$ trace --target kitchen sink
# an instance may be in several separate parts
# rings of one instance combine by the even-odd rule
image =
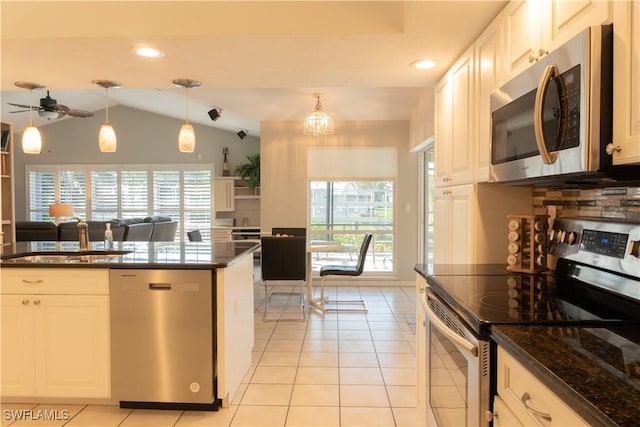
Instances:
[[[107,261],[117,259],[122,256],[131,252],[132,251],[85,251],[83,252],[35,252],[3,258],[3,262],[23,262],[46,263],[71,263],[86,262]]]

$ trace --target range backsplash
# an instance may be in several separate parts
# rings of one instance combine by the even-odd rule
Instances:
[[[580,190],[541,188],[543,187],[533,189],[533,204],[534,214],[552,214],[549,210],[550,206],[555,209],[555,215],[559,217],[589,217],[612,218],[640,221],[640,187],[617,187]]]

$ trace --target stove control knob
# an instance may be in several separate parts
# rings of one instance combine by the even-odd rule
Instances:
[[[534,240],[535,242],[540,244],[544,243],[546,239],[546,235],[543,233],[539,232],[534,235]]]
[[[571,245],[575,244],[577,240],[577,236],[576,232],[570,232],[568,233],[567,233],[565,241],[570,245]]]
[[[520,227],[520,222],[516,220],[510,220],[508,224],[508,227],[510,231],[515,231],[519,229]]]
[[[545,228],[545,223],[542,221],[536,221],[534,224],[534,230],[539,232],[544,230]]]
[[[516,231],[510,231],[508,234],[508,238],[510,242],[515,242],[519,240],[520,236]]]

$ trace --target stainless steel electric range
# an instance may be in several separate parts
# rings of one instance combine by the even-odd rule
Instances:
[[[429,267],[425,297],[428,321],[429,373],[429,403],[439,427],[452,425],[489,426],[484,414],[490,409],[492,373],[492,353],[489,336],[492,325],[557,325],[612,326],[640,324],[640,223],[579,219],[556,219],[549,234],[549,254],[554,266],[553,270],[536,274],[513,273],[506,271],[506,265],[437,265]],[[455,387],[442,387],[442,366],[446,367]]]

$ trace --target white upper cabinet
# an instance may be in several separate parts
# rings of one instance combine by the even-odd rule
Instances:
[[[474,146],[474,160],[475,166],[474,177],[476,182],[486,182],[489,178],[491,131],[490,95],[503,81],[502,28],[496,20],[484,32],[475,43],[476,97],[477,121],[477,142]]]
[[[451,83],[447,74],[438,84],[435,89],[435,124],[434,128],[435,140],[435,186],[449,185],[451,169],[451,164],[450,159],[452,155],[451,132]]]
[[[613,164],[640,164],[640,1],[615,1],[614,6],[614,90],[613,123]]]
[[[475,144],[474,107],[474,50],[472,45],[456,63],[436,87],[435,96],[435,156],[436,160],[435,169],[436,186],[443,186],[454,185],[472,182],[473,176],[473,148]]]
[[[613,2],[606,0],[545,0],[542,7],[546,6],[542,11],[541,21],[543,25],[541,45],[543,49],[550,51],[561,45],[584,29],[589,26],[599,25],[611,22],[612,18]]]
[[[507,77],[511,77],[529,66],[539,55],[539,51],[542,47],[540,42],[541,38],[540,11],[543,2],[548,0],[529,0],[525,1],[512,1],[505,8],[502,13],[502,24],[505,37],[504,53],[505,63],[505,72]]]
[[[604,0],[595,1],[583,0],[514,0],[507,5],[502,13],[502,24],[505,37],[505,43],[506,73],[509,78],[520,72],[545,55],[577,34],[588,26],[603,24],[612,21],[612,2]]]

